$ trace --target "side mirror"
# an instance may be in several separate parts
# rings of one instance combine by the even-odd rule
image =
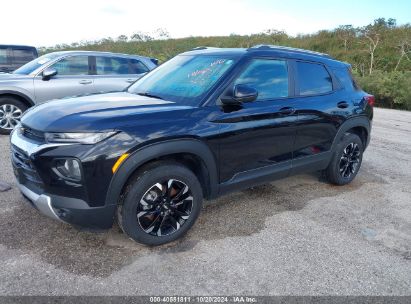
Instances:
[[[44,70],[42,74],[43,80],[48,80],[52,77],[58,74],[57,70],[53,69],[47,69],[45,70]]]
[[[258,91],[252,87],[243,84],[239,84],[234,86],[233,93],[233,97],[229,96],[223,97],[221,99],[222,103],[228,105],[237,105],[241,103],[248,102],[252,102],[256,100],[258,96]]]

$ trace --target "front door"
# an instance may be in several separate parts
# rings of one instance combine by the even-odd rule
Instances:
[[[89,66],[89,56],[80,55],[82,56],[77,56],[65,57],[48,68],[57,70],[57,75],[54,76],[47,80],[44,80],[41,73],[34,78],[34,85],[36,100],[39,103],[49,100],[94,93],[95,92],[94,88],[93,77],[91,74]]]
[[[297,116],[294,111],[293,98],[288,98],[291,94],[287,60],[271,59],[252,59],[228,89],[228,93],[237,84],[245,84],[254,88],[258,91],[258,97],[256,101],[242,104],[238,106],[221,106],[221,113],[217,115],[215,122],[220,124],[220,157],[219,161],[220,169],[220,181],[223,187],[241,183],[247,187],[247,180],[261,181],[287,176],[290,170],[293,153],[293,149],[296,131]]]

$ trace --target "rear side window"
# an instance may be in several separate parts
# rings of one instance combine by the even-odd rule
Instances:
[[[138,60],[118,57],[106,57],[100,56],[102,57],[96,56],[96,69],[97,75],[110,75],[133,74],[140,74],[144,73],[148,71],[147,67]]]
[[[235,82],[235,84],[245,84],[255,88],[258,92],[258,96],[257,100],[266,100],[280,98],[288,96],[288,70],[286,61],[280,60],[254,59],[242,73]]]
[[[65,58],[59,61],[52,66],[52,68],[56,69],[58,74],[56,75],[88,75],[89,71],[88,56],[73,56],[71,57]]]
[[[309,63],[305,62],[297,62],[297,75],[299,90],[299,95],[304,96],[322,94],[330,92],[333,90],[332,78],[324,66],[320,64]]]
[[[31,61],[36,58],[35,53],[34,55],[33,51],[25,49],[13,49],[13,64],[18,65],[22,65],[26,63]]]
[[[336,69],[338,68],[334,69],[333,68],[333,72],[340,82],[345,89],[350,91],[359,89],[358,88],[358,87],[354,80],[352,75],[350,69],[346,68]]]

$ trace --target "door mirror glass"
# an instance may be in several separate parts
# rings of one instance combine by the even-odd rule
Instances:
[[[48,80],[52,77],[56,75],[57,75],[57,70],[55,69],[50,68],[45,70],[44,69],[42,76],[43,76],[43,80]]]

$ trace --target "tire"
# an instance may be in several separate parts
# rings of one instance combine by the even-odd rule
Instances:
[[[141,170],[137,174],[127,186],[122,198],[122,204],[119,205],[117,214],[119,225],[125,234],[134,240],[140,243],[151,246],[159,245],[171,242],[180,238],[190,229],[197,219],[202,207],[203,194],[201,186],[197,178],[194,173],[185,167],[177,163],[171,162],[157,162],[148,166]]]
[[[337,185],[345,185],[351,182],[356,176],[361,166],[364,147],[362,142],[360,138],[355,134],[350,133],[346,133],[338,144],[335,150],[331,161],[329,165],[325,170],[325,176],[328,182]]]
[[[19,122],[22,115],[28,108],[24,103],[19,100],[12,97],[0,97],[0,134],[6,135],[10,134],[10,133],[17,123]]]

